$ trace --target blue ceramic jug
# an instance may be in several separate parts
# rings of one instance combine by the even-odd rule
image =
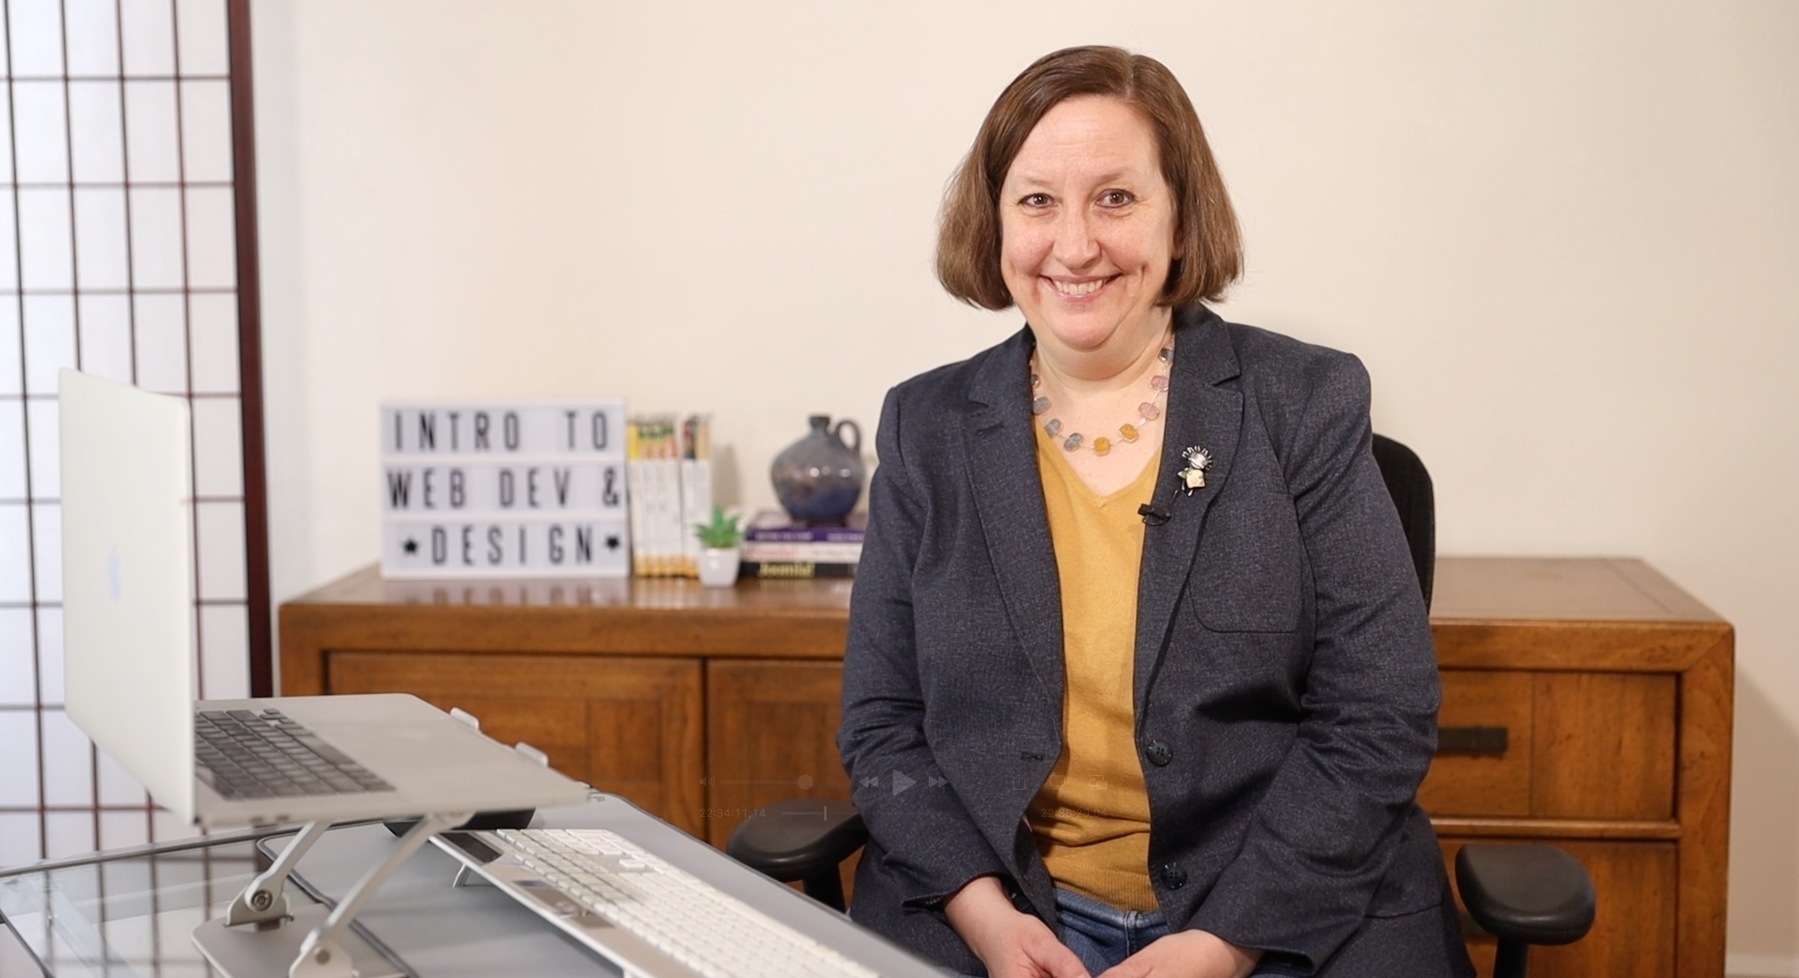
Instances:
[[[828,523],[840,521],[852,511],[860,498],[865,478],[865,467],[860,452],[860,428],[854,421],[845,418],[832,427],[830,415],[809,416],[810,432],[776,456],[771,466],[771,479],[778,502],[795,521]]]

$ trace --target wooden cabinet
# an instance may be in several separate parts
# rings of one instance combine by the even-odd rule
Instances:
[[[704,816],[704,700],[700,660],[614,657],[601,670],[575,656],[511,655],[498,670],[492,655],[461,653],[342,651],[331,657],[331,693],[410,692],[444,709],[459,707],[478,717],[486,734],[506,743],[526,742],[545,752],[556,770],[631,798],[691,834],[704,835],[698,814]]]
[[[850,787],[834,742],[841,715],[841,665],[835,662],[721,661],[709,665],[707,695],[710,709],[707,754],[711,805],[704,839],[722,848],[739,822],[755,810],[778,801],[795,798],[849,798]]]
[[[850,581],[746,581],[731,589],[705,589],[690,581],[667,579],[566,582],[386,582],[370,567],[281,606],[281,690],[289,694],[409,691],[443,708],[460,707],[480,718],[484,732],[506,743],[523,740],[546,752],[558,770],[633,801],[688,832],[722,846],[747,811],[782,797],[848,797],[848,784],[834,746]]]
[[[1638,560],[1445,558],[1439,562],[1433,622],[1444,679],[1443,746],[1420,793],[1442,837],[1446,860],[1465,843],[1553,841],[1584,861],[1599,887],[1600,910],[1593,934],[1574,946],[1538,950],[1532,960],[1535,978],[1607,975],[1719,978],[1723,975],[1733,646],[1731,627]],[[496,739],[527,741],[548,752],[559,770],[630,798],[691,833],[721,846],[748,811],[781,798],[849,796],[834,744],[850,581],[763,581],[716,591],[678,580],[472,583],[384,582],[371,567],[281,607],[281,672],[285,694],[402,690],[476,714]],[[1491,972],[1492,943],[1476,934],[1469,943],[1484,974]]]
[[[1432,616],[1444,686],[1439,753],[1419,794],[1442,839],[1446,860],[1465,842],[1552,842],[1582,859],[1595,879],[1600,904],[1594,930],[1579,944],[1533,952],[1533,978],[1611,975],[1665,978],[1723,975],[1734,635],[1730,626],[1638,560],[1461,559],[1440,562]],[[1470,943],[1483,975],[1491,973],[1493,944],[1476,936]]]

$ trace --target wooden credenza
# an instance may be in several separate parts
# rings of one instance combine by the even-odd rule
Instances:
[[[1449,858],[1467,842],[1550,841],[1584,861],[1600,890],[1599,916],[1592,934],[1577,945],[1539,950],[1532,959],[1536,977],[1722,978],[1724,958],[1734,635],[1731,626],[1639,560],[1444,557],[1439,563],[1432,619],[1443,673],[1442,748],[1420,793]],[[475,713],[494,738],[532,742],[560,771],[631,799],[680,827],[719,846],[750,811],[786,797],[849,797],[834,744],[850,581],[764,581],[714,591],[683,580],[468,583],[383,581],[371,567],[284,604],[280,610],[282,691],[287,694],[406,691]],[[1484,976],[1491,971],[1493,944],[1477,934],[1469,942]]]

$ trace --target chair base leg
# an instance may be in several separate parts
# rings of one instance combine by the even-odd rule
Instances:
[[[838,871],[834,868],[828,872],[805,878],[802,882],[802,888],[809,897],[837,911],[845,911],[846,903]]]
[[[1530,945],[1522,942],[1510,941],[1499,941],[1493,978],[1527,978]]]

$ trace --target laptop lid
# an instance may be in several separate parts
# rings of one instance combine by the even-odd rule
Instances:
[[[194,533],[189,415],[187,402],[65,369],[60,375],[66,708],[72,720],[179,818],[211,827],[477,811],[577,803],[586,797],[587,787],[522,756],[414,696],[403,693],[197,701]],[[273,794],[226,797],[196,774],[195,710],[256,712],[275,708],[381,781],[377,788],[307,788],[305,773],[262,772],[280,782]]]
[[[186,823],[194,820],[194,571],[188,405],[179,398],[149,394],[129,386],[66,369],[59,374],[65,685],[67,715],[99,746],[142,782],[154,798]]]

